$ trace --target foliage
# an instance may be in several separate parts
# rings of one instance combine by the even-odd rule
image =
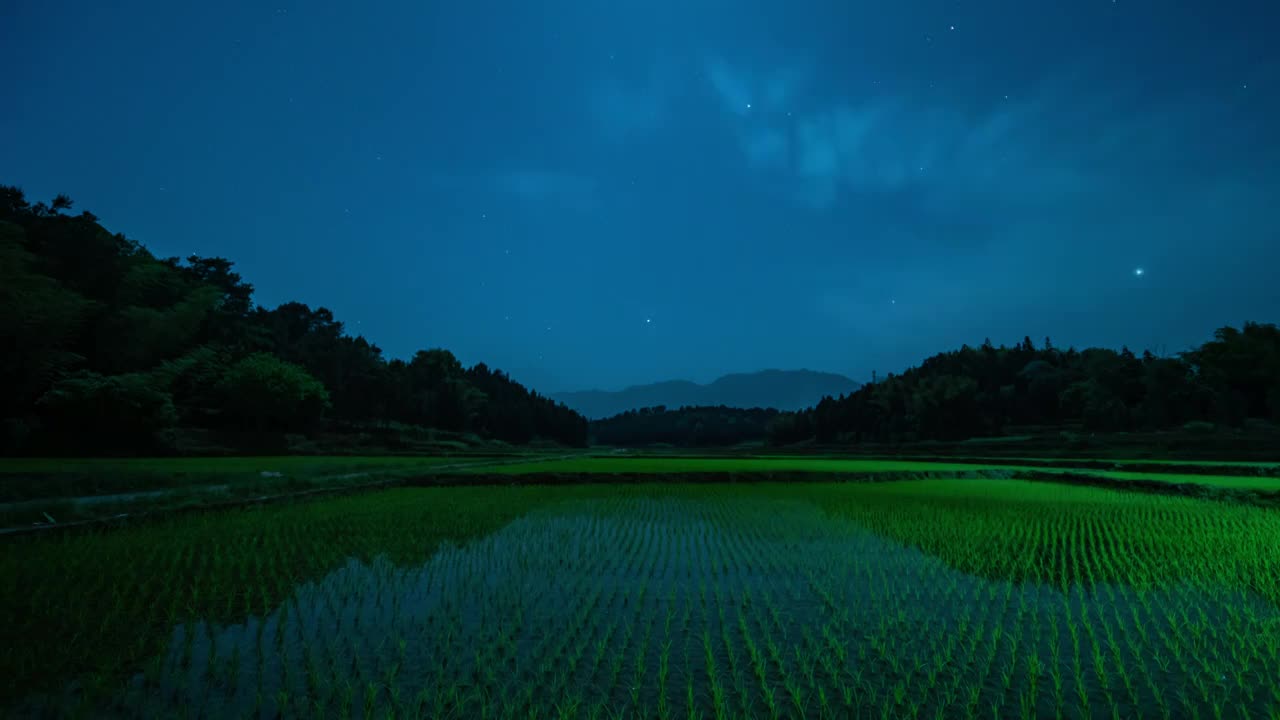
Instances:
[[[349,335],[329,310],[290,301],[270,310],[253,304],[253,287],[242,279],[229,259],[215,257],[157,258],[136,242],[105,230],[89,212],[69,216],[71,200],[59,195],[52,203],[29,203],[19,188],[0,186],[0,370],[8,387],[0,401],[1,448],[8,452],[58,448],[65,452],[88,451],[92,442],[80,443],[64,433],[93,423],[56,415],[84,409],[62,396],[83,391],[84,371],[120,381],[97,380],[111,397],[140,390],[139,382],[170,396],[180,426],[222,431],[239,428],[324,430],[373,423],[399,423],[520,443],[541,439],[572,445],[586,444],[586,419],[484,365],[465,368],[446,350],[421,351],[409,361],[383,359],[382,350],[363,337]],[[120,422],[109,435],[125,447],[152,446],[154,422]],[[37,402],[73,376],[79,378],[48,402]]]
[[[1274,325],[1249,322],[1241,329],[1226,327],[1215,332],[1214,339],[1177,357],[1158,357],[1147,351],[1140,358],[1126,348],[1116,351],[1100,348],[1058,350],[1048,340],[1038,349],[1028,338],[1014,347],[983,345],[933,355],[918,366],[837,398],[825,397],[813,408],[779,418],[770,434],[774,443],[790,443],[813,438],[820,442],[889,442],[923,440],[955,440],[1000,434],[1008,427],[1077,425],[1092,433],[1180,427],[1189,422],[1216,422],[1240,427],[1247,418],[1280,418],[1280,330]]]
[[[223,408],[229,419],[257,424],[258,429],[290,430],[303,428],[313,423],[330,404],[328,394],[324,386],[301,367],[284,361],[268,353],[255,353],[230,366],[217,388],[224,395]]]
[[[722,405],[690,407],[671,409],[661,406],[628,411],[590,424],[594,442],[607,445],[626,446],[665,444],[688,447],[727,446],[750,442],[764,441],[768,436],[770,424],[781,414],[777,410],[756,408],[750,409],[730,408]]]
[[[60,379],[37,403],[38,412],[58,438],[62,438],[79,448],[110,452],[124,450],[148,451],[164,445],[160,434],[176,425],[177,415],[171,396],[160,387],[152,376],[141,373],[105,376],[89,371],[79,371]]]

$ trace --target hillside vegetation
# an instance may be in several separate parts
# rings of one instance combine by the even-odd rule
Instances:
[[[0,372],[7,387],[0,397],[0,451],[11,453],[151,453],[177,450],[193,435],[213,446],[280,450],[287,434],[324,435],[327,448],[339,443],[398,445],[444,436],[526,443],[540,438],[570,445],[584,444],[588,430],[585,418],[481,363],[467,369],[447,349],[420,350],[408,360],[384,358],[380,349],[364,337],[350,335],[329,309],[289,301],[271,310],[253,303],[253,286],[243,280],[230,260],[218,257],[157,258],[137,242],[105,230],[91,213],[70,214],[71,200],[61,195],[50,204],[29,202],[18,188],[0,186]]]

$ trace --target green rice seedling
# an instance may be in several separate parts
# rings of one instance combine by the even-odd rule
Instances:
[[[784,677],[784,685],[792,706],[799,717],[804,717],[807,705],[806,700],[806,693],[800,683],[795,680],[794,676],[789,675]]]
[[[728,716],[727,704],[724,687],[720,681],[714,649],[709,632],[704,630],[702,637],[705,663],[713,709],[713,714],[716,720],[725,720]]]
[[[775,692],[771,686],[765,685],[761,687],[761,696],[765,706],[768,716],[772,720],[776,720],[780,715],[780,709],[776,699]]]
[[[577,717],[581,702],[581,698],[575,695],[572,695],[559,702],[554,705],[559,720],[568,720]]]
[[[657,673],[658,681],[658,708],[659,716],[663,718],[668,717],[669,711],[669,707],[667,699],[667,682],[669,674],[669,666],[671,641],[662,642],[660,646],[659,664]]]

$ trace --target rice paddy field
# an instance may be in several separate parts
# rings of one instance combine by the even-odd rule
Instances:
[[[186,487],[210,483],[237,484],[256,481],[265,473],[301,479],[352,474],[377,474],[426,471],[436,467],[498,460],[492,457],[436,456],[269,456],[265,457],[102,458],[0,458],[0,502]]]
[[[894,459],[779,457],[578,457],[491,466],[477,465],[468,472],[520,475],[533,474],[599,474],[686,474],[707,473],[752,475],[763,473],[786,474],[830,474],[846,476],[968,474],[1018,475],[1085,474],[1098,479],[1159,481],[1174,484],[1193,484],[1207,487],[1280,493],[1280,466],[1257,463],[1236,464],[1215,462],[1211,466],[1222,468],[1223,474],[1212,475],[1177,472],[1179,465],[1170,463],[1168,472],[1139,472],[1124,470],[1075,469],[1069,466],[1053,467],[1019,465],[1016,461],[1000,462],[947,462]],[[1246,468],[1250,472],[1239,474],[1240,468]]]
[[[781,718],[1280,717],[1280,516],[1267,507],[1099,487],[1006,479],[945,478],[882,482],[672,483],[413,487],[157,521],[117,529],[15,539],[1,546],[0,715],[66,717]]]

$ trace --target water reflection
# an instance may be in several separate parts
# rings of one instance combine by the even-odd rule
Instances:
[[[499,532],[461,547],[447,545],[418,568],[354,560],[317,582],[304,583],[272,614],[231,625],[195,621],[175,628],[166,651],[147,664],[103,715],[233,717],[397,716],[454,717],[553,715],[580,716],[689,714],[842,716],[849,710],[905,716],[962,715],[1206,715],[1226,707],[1258,714],[1280,705],[1270,683],[1280,619],[1273,605],[1238,591],[1212,592],[1186,585],[1143,591],[1105,583],[1062,592],[1044,584],[1000,582],[966,575],[927,555],[798,502],[744,499],[703,501],[633,497],[577,503],[522,518]]]

